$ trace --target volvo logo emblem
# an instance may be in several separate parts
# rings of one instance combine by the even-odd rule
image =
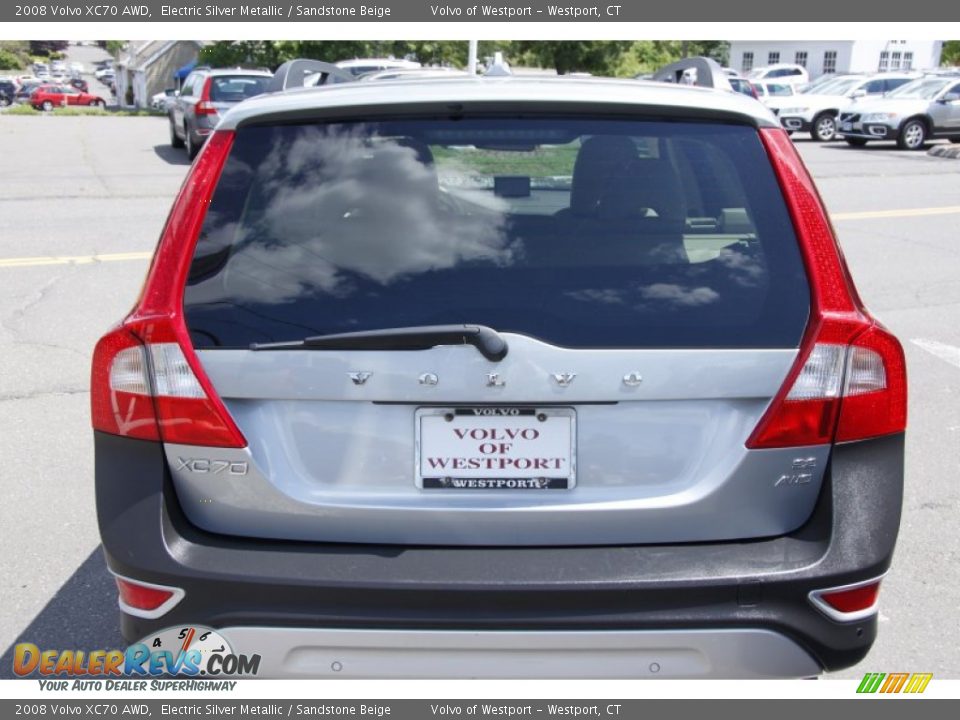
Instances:
[[[576,377],[576,373],[553,373],[551,376],[556,383],[561,387],[565,387],[569,386]]]
[[[499,373],[488,373],[486,377],[486,385],[489,387],[501,387],[505,386],[505,381],[500,377]]]
[[[624,375],[623,380],[624,385],[630,387],[634,387],[639,386],[642,382],[642,376],[637,372],[632,372]]]
[[[427,372],[429,373],[424,373],[419,376],[418,380],[421,385],[434,386],[438,384],[439,380],[438,376],[436,374]]]
[[[357,371],[355,372],[348,372],[349,377],[355,385],[361,385],[365,384],[367,380],[374,374],[370,371]]]

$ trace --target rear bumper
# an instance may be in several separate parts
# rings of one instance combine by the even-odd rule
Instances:
[[[186,595],[169,613],[152,620],[122,614],[123,633],[130,641],[172,624],[195,623],[229,629],[228,640],[277,649],[265,663],[289,674],[302,667],[289,659],[303,656],[307,675],[322,674],[321,665],[332,656],[321,651],[330,631],[350,631],[347,649],[366,658],[359,673],[375,673],[379,655],[395,657],[400,663],[413,662],[388,631],[440,631],[422,638],[454,638],[475,649],[505,633],[529,638],[540,632],[552,642],[573,642],[583,631],[628,647],[632,670],[681,653],[706,676],[750,676],[751,669],[734,661],[744,642],[751,648],[758,630],[779,637],[770,647],[797,647],[818,669],[835,670],[857,663],[868,652],[876,633],[876,615],[846,624],[830,619],[807,600],[810,591],[849,584],[883,575],[890,564],[899,524],[903,473],[903,435],[835,447],[819,501],[808,522],[796,532],[777,538],[753,541],[612,547],[409,547],[250,540],[209,534],[192,526],[178,507],[161,445],[96,433],[96,470],[98,517],[108,566],[121,576],[184,589]],[[804,664],[789,662],[794,650],[782,649],[783,665],[767,662],[771,674],[810,675]],[[611,655],[602,642],[573,664],[572,674],[590,675],[589,658]],[[381,631],[376,652],[356,651],[360,631]],[[723,638],[701,652],[691,638]],[[443,644],[440,654],[467,658]],[[535,675],[541,671],[525,665],[522,674]],[[427,674],[444,675],[442,662]]]
[[[247,627],[232,627],[221,630],[236,653],[261,655],[258,677],[315,678],[512,678],[516,677],[624,679],[649,678],[751,678],[806,677],[820,673],[819,664],[793,641],[772,631],[753,629],[612,631],[509,631],[377,630]]]

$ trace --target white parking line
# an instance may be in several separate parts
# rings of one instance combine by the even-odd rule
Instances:
[[[959,368],[960,368],[960,347],[958,347],[932,340],[918,338],[910,340],[912,343],[939,358]]]

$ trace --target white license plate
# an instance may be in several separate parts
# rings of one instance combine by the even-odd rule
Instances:
[[[575,450],[576,422],[575,411],[569,408],[489,407],[453,407],[449,408],[419,408],[416,413],[416,438],[415,481],[418,488],[432,490],[517,490],[570,489],[575,486],[576,472]]]

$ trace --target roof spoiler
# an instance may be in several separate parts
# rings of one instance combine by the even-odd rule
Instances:
[[[356,77],[347,71],[331,63],[308,59],[295,59],[283,63],[275,73],[267,88],[267,92],[280,92],[292,88],[303,87],[305,79],[308,75],[321,74],[325,76],[323,83],[339,83],[356,81]]]
[[[653,76],[653,80],[658,81],[729,90],[731,89],[729,81],[721,66],[715,61],[706,57],[689,57],[666,66],[657,71]]]

